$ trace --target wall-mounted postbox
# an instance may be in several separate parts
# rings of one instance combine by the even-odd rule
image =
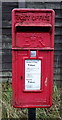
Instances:
[[[53,10],[43,9],[14,9],[12,12],[12,80],[13,98],[13,105],[14,107],[25,108],[38,108],[50,107],[52,104],[52,96],[53,78],[53,60],[54,42],[54,12]]]

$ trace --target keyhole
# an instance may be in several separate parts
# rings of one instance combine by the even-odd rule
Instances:
[[[22,76],[20,78],[22,81]]]

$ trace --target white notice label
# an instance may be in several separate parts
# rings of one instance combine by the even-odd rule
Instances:
[[[41,60],[33,60],[27,59],[29,60],[25,60],[25,90],[40,90],[41,84],[40,79],[41,81]]]

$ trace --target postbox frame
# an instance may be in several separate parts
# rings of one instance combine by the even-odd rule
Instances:
[[[17,108],[42,108],[51,107],[52,103],[52,93],[53,91],[52,92],[53,84],[53,73],[52,75],[53,69],[53,64],[54,56],[53,58],[54,50],[53,52],[54,48],[54,11],[50,9],[13,9],[12,12],[12,82],[13,98],[12,96],[13,100],[13,106]],[[26,26],[33,27],[31,26],[36,27],[40,27],[38,28],[44,27],[48,28],[48,25],[50,29],[49,34],[51,34],[51,39],[50,48],[49,46],[43,47],[33,47],[35,48],[31,47],[24,47],[24,48],[20,46],[18,47],[16,43],[16,32],[17,34],[16,28],[17,26],[24,27],[28,27]],[[41,60],[41,77],[42,75],[41,84],[41,89],[39,90],[25,90],[25,60],[28,60],[26,59],[34,60],[32,59],[37,60]],[[16,22],[15,19],[16,19],[15,17],[15,13],[20,13],[18,12],[27,13],[37,13],[35,12],[40,13],[51,13],[51,24],[46,23],[46,25],[44,24],[37,24],[39,25],[35,24],[35,25],[30,23],[29,25],[26,25],[26,23],[21,24]],[[31,94],[31,95],[35,93],[35,97],[37,93],[38,95],[38,96],[43,93],[44,90],[44,98],[47,92],[48,95],[49,93],[48,98],[46,95],[46,102],[45,102],[45,98],[43,102],[42,101],[38,103],[33,101],[33,103],[29,103],[23,104],[23,101],[20,102],[21,98],[25,98],[25,94],[29,96],[30,98],[29,93]],[[24,75],[23,78],[23,80],[19,80],[19,77],[18,80],[19,83],[17,83],[17,79],[18,75],[17,74],[18,68],[17,65],[18,61],[20,58],[21,55],[23,62],[20,63],[23,63],[23,70],[22,70]],[[44,89],[46,89],[47,83],[47,76],[45,79],[45,77],[43,78],[45,66],[46,65],[47,61],[48,61],[49,61],[48,65],[50,65],[50,76],[49,74],[50,82],[48,84],[48,91],[47,89],[46,93]],[[30,55],[30,51],[36,51],[36,57],[31,57]],[[22,84],[22,92],[20,88],[19,93],[18,92],[18,87],[15,87],[18,85],[19,87],[19,84]],[[26,51],[27,51],[26,55],[22,56],[20,52],[20,57],[19,54],[19,52],[23,51],[21,52]],[[46,59],[49,54],[49,60],[48,60],[47,59],[45,64],[45,57]],[[19,68],[20,71],[22,69],[20,68]],[[23,93],[23,97],[21,96]],[[49,69],[49,67],[46,68]],[[20,73],[20,72],[19,70],[19,75]],[[46,72],[45,75],[46,77]],[[39,100],[41,99],[40,97]],[[48,101],[49,98],[49,103]],[[43,104],[44,101],[45,103]],[[43,54],[44,52],[44,56]],[[46,54],[46,58],[45,56]],[[27,99],[26,100],[27,102]]]

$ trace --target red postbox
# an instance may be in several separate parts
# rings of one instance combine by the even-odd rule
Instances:
[[[12,80],[13,98],[13,105],[14,107],[25,108],[39,108],[50,107],[52,104],[52,97],[53,79],[53,62],[54,44],[54,11],[50,9],[14,9],[12,12]]]

